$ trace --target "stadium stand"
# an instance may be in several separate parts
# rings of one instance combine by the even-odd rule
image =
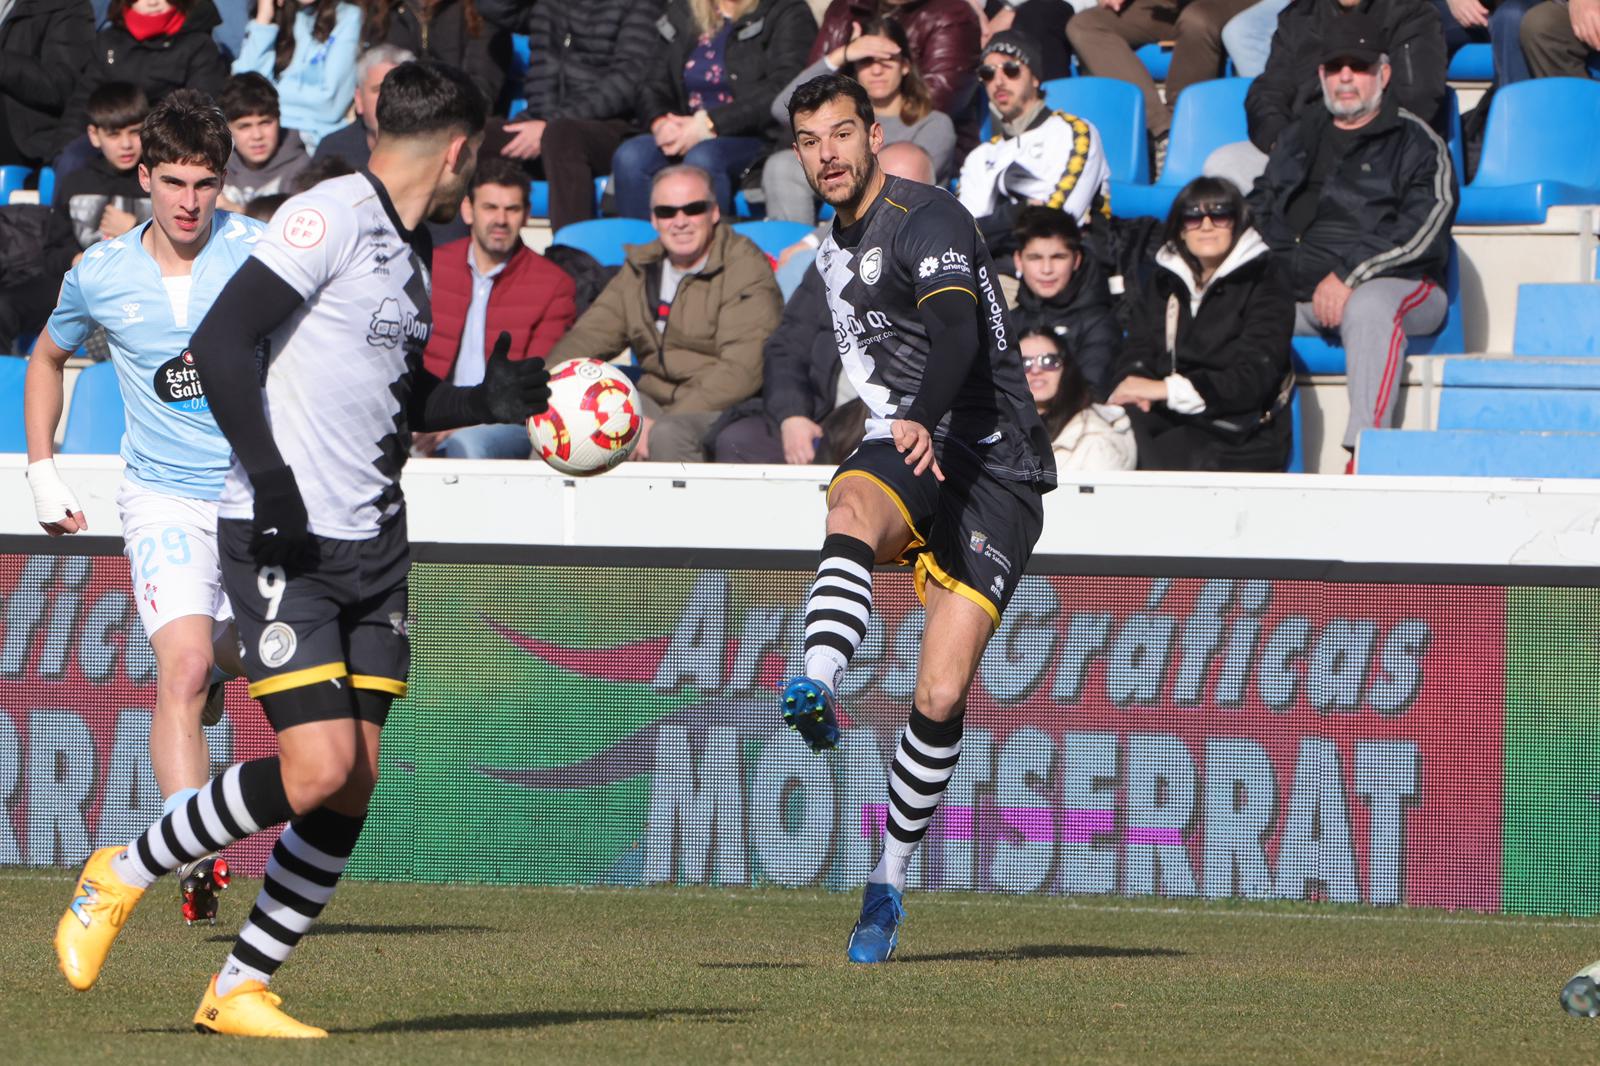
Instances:
[[[17,165],[0,166],[0,204],[10,203],[14,193],[22,190],[32,174],[31,168]]]
[[[1114,214],[1120,217],[1165,217],[1179,189],[1189,181],[1201,175],[1208,155],[1223,145],[1248,139],[1244,100],[1252,78],[1225,78],[1190,85],[1176,103],[1164,169],[1155,182],[1147,185],[1113,181],[1111,202]]]
[[[555,232],[552,243],[578,248],[593,256],[602,266],[621,266],[625,258],[625,246],[631,244],[648,243],[657,237],[651,224],[641,219],[625,218],[606,218],[574,223]]]
[[[734,224],[734,230],[751,239],[766,255],[776,258],[788,247],[803,238],[815,228],[798,222],[771,220],[753,221]]]
[[[108,361],[88,366],[76,378],[67,415],[65,432],[59,452],[63,454],[115,454],[120,452],[125,425],[125,410],[114,366]]]
[[[1513,352],[1520,356],[1600,356],[1600,285],[1578,283],[1574,284],[1524,284],[1519,286]]]
[[[1054,110],[1074,114],[1092,123],[1098,129],[1114,182],[1149,184],[1150,164],[1147,146],[1143,99],[1138,88],[1130,84],[1112,79],[1088,76],[1053,80],[1042,85],[1047,106]],[[1115,190],[1111,199],[1115,206]]]
[[[0,452],[26,452],[26,444],[23,413],[23,387],[28,360],[20,357],[0,357]]]
[[[1457,223],[1544,223],[1549,207],[1559,204],[1590,204],[1600,202],[1600,139],[1590,135],[1574,136],[1574,130],[1592,131],[1600,127],[1600,83],[1576,78],[1541,78],[1505,86],[1492,99],[1478,172],[1462,191]]]

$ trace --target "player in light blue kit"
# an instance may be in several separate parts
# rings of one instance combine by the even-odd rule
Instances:
[[[250,255],[265,228],[259,222],[214,209],[232,144],[225,117],[209,97],[189,89],[170,93],[143,122],[140,180],[152,199],[154,218],[117,239],[94,244],[65,277],[58,304],[32,352],[24,389],[29,465],[27,474],[40,524],[53,536],[87,531],[87,516],[53,464],[53,440],[63,409],[63,365],[98,325],[105,329],[126,412],[127,428],[120,448],[126,471],[117,499],[137,610],[156,656],[157,695],[150,735],[151,760],[167,810],[192,795],[209,780],[209,757],[201,724],[214,724],[222,714],[222,682],[240,672],[231,608],[221,585],[216,537],[218,501],[230,463],[230,447],[214,422],[189,352],[189,339],[225,283]],[[226,864],[210,856],[184,870],[179,882],[185,919],[215,919],[216,891],[227,884]]]

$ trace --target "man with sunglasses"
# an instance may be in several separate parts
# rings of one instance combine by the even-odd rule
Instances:
[[[1403,374],[1408,335],[1432,333],[1443,323],[1448,303],[1444,288],[1457,197],[1456,180],[1447,144],[1421,118],[1403,108],[1388,92],[1393,68],[1382,48],[1382,25],[1358,11],[1335,22],[1318,64],[1325,104],[1284,129],[1249,200],[1257,229],[1273,251],[1297,302],[1297,335],[1323,334],[1344,347],[1350,406],[1342,444],[1353,454],[1360,431],[1393,424],[1396,392]]]
[[[697,462],[705,460],[704,437],[725,410],[757,394],[762,386],[762,345],[778,325],[783,301],[767,258],[754,243],[722,222],[710,175],[699,167],[678,164],[655,173],[650,192],[651,216],[658,240],[629,247],[622,269],[551,353],[552,364],[578,357],[609,359],[631,348],[642,367],[638,385],[644,404],[644,425],[634,457],[659,461]]]
[[[789,105],[796,152],[815,191],[836,210],[835,223],[817,255],[843,372],[869,410],[863,443],[840,467],[829,486],[826,537],[806,609],[803,674],[789,681],[780,702],[784,719],[817,752],[839,743],[837,694],[844,671],[869,630],[875,563],[913,563],[916,589],[927,605],[914,700],[893,764],[882,859],[868,877],[860,919],[851,935],[847,957],[858,963],[885,963],[896,948],[909,865],[959,759],[967,689],[1043,527],[1042,494],[1056,482],[1050,442],[1028,388],[991,259],[970,215],[944,190],[886,176],[876,162],[883,137],[866,90],[849,78],[826,74],[799,87]]]
[[[1110,171],[1099,133],[1085,118],[1050,110],[1041,92],[1038,49],[1032,40],[1017,31],[1004,31],[989,39],[977,71],[986,91],[999,136],[971,151],[963,165],[958,186],[961,205],[975,217],[990,253],[1005,260],[1015,249],[1013,232],[1018,211],[1029,205],[1039,205],[1066,212],[1080,226],[1087,226],[1096,215],[1108,215]]]

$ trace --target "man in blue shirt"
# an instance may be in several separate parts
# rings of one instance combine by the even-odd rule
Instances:
[[[207,96],[189,89],[171,93],[144,121],[140,182],[152,198],[154,218],[120,237],[92,245],[64,279],[57,305],[31,355],[25,393],[30,482],[38,519],[51,536],[87,531],[87,518],[53,463],[53,440],[63,407],[63,366],[97,326],[105,329],[128,419],[121,449],[126,474],[117,498],[137,609],[157,660],[157,698],[149,736],[155,778],[170,810],[209,781],[209,759],[202,724],[215,724],[222,712],[222,681],[240,672],[232,612],[222,587],[216,543],[217,503],[230,462],[230,447],[213,420],[189,350],[189,339],[224,284],[253,250],[265,227],[247,217],[214,211],[232,144],[225,117]],[[215,918],[215,889],[226,884],[226,866],[206,858],[181,879],[185,919]]]

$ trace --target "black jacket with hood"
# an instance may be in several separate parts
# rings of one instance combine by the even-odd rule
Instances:
[[[78,86],[67,120],[75,137],[84,131],[87,121],[87,99],[94,90],[108,82],[128,82],[141,87],[152,107],[173,90],[186,87],[196,89],[216,98],[230,74],[228,66],[211,35],[221,21],[213,0],[193,0],[181,28],[175,34],[138,41],[118,22],[107,23],[95,36],[92,58]]]
[[[1055,334],[1083,374],[1096,400],[1104,400],[1116,382],[1111,380],[1112,370],[1122,338],[1122,330],[1116,318],[1112,297],[1103,269],[1086,252],[1068,284],[1061,292],[1048,299],[1037,296],[1024,284],[1019,286],[1016,303],[1011,313],[1015,336],[1019,337],[1036,330]]]
[[[0,25],[0,117],[18,148],[36,162],[49,162],[67,142],[83,132],[82,126],[70,126],[65,119],[84,67],[90,61],[94,39],[93,12],[88,0],[17,0],[9,16]]]

